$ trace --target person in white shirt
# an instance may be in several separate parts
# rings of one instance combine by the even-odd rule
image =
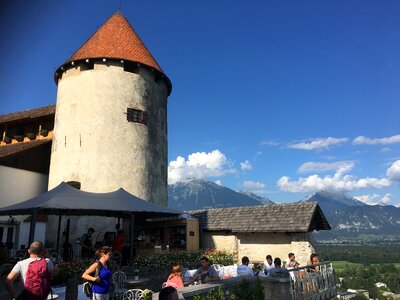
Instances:
[[[246,256],[245,255],[242,259],[242,265],[241,265],[237,267],[237,272],[238,276],[242,275],[246,275],[246,276],[250,275],[253,276],[254,274],[254,272],[252,268],[248,266],[249,262],[250,262],[248,257]]]
[[[30,299],[27,291],[23,290],[22,293],[17,291],[14,286],[14,282],[19,278],[25,286],[25,282],[30,264],[35,261],[45,260],[46,262],[47,270],[50,274],[54,274],[57,270],[50,259],[44,257],[44,250],[43,243],[39,241],[34,241],[30,246],[28,250],[29,258],[23,260],[18,262],[7,276],[5,283],[8,291],[12,299]],[[39,289],[44,289],[44,283]]]
[[[264,262],[264,271],[265,275],[268,275],[269,271],[274,268],[275,268],[275,266],[272,260],[272,256],[267,254],[266,259]]]

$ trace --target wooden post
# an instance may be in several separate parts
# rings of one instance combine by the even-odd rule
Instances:
[[[30,245],[34,240],[35,229],[37,216],[37,209],[33,209],[31,216],[30,231],[29,231],[28,248]]]
[[[56,244],[56,252],[59,253],[60,236],[61,226],[61,218],[62,216],[61,211],[59,212],[58,225],[57,241]]]
[[[131,213],[130,218],[129,236],[130,246],[130,252],[129,259],[130,257],[130,262],[132,262],[134,258],[134,223],[134,213]]]

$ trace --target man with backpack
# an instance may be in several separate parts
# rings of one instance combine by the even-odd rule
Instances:
[[[48,296],[51,290],[51,277],[54,270],[54,266],[51,260],[44,258],[44,250],[43,243],[39,241],[34,241],[28,250],[29,258],[18,262],[13,268],[6,278],[6,287],[13,300],[14,299],[45,300]],[[19,277],[24,285],[24,290],[19,295],[14,286],[14,282]]]

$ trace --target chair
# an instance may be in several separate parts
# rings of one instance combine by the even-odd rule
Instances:
[[[126,279],[126,275],[125,273],[121,271],[116,271],[118,272],[113,273],[112,277],[112,281],[114,286],[114,298],[116,299],[120,299],[124,294],[127,290],[128,289],[124,288],[124,283]]]
[[[224,266],[219,264],[214,264],[210,266],[217,271],[219,277],[222,279],[223,277]]]
[[[162,285],[162,289],[169,286],[172,287],[177,288],[175,289],[179,288],[177,286],[174,282],[164,282]]]
[[[127,289],[123,295],[122,300],[144,300],[143,295],[142,297],[143,291],[144,290],[138,289],[129,289],[128,291]]]
[[[119,269],[121,268],[122,256],[121,252],[115,251],[111,253],[110,261],[111,261],[113,267],[117,267],[115,268]]]

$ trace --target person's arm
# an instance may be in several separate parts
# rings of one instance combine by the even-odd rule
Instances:
[[[89,274],[93,274],[98,266],[98,262],[94,262],[82,275],[82,278],[89,281],[98,282],[100,281],[100,277],[99,276],[95,277]]]
[[[182,277],[179,276],[177,280],[177,288],[183,288],[184,286],[183,280]]]
[[[193,276],[193,280],[196,281],[200,278],[201,274],[201,269],[198,269]]]
[[[211,281],[215,281],[220,280],[219,274],[218,273],[215,269],[211,268],[209,268],[207,272],[208,272],[208,277],[206,281],[207,282]]]
[[[88,238],[86,234],[83,234],[80,240],[80,244],[82,248],[88,249],[88,247],[85,243],[85,242]]]
[[[11,271],[7,276],[5,283],[7,289],[9,293],[12,298],[17,298],[18,294],[14,286],[14,282],[16,278],[17,279],[19,275],[19,273],[14,271]]]

